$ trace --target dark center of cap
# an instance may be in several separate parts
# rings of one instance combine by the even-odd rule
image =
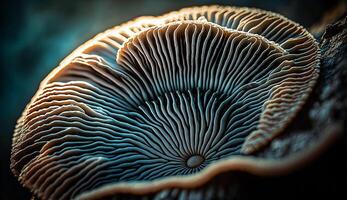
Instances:
[[[187,166],[191,168],[195,168],[199,166],[203,163],[204,159],[201,155],[192,155],[191,158],[190,156],[186,162]]]

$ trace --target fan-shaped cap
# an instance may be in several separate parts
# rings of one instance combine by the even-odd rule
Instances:
[[[265,172],[264,167],[277,166],[271,162],[261,161],[257,163],[246,155],[258,150],[267,144],[285,128],[304,103],[318,76],[319,50],[313,38],[300,26],[278,15],[254,9],[212,6],[186,9],[159,17],[141,18],[105,32],[83,45],[68,57],[46,78],[18,121],[13,140],[11,164],[13,170],[23,184],[40,197],[46,199],[69,198],[78,196],[90,198],[125,192],[141,194],[173,187],[191,187],[205,182],[220,172],[236,169],[260,174]]]

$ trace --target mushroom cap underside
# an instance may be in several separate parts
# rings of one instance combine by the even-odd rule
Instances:
[[[22,183],[41,198],[72,198],[91,190],[91,196],[118,192],[143,193],[184,184],[188,180],[207,180],[220,171],[239,169],[256,173],[261,167],[245,154],[257,151],[267,144],[283,130],[300,109],[307,98],[318,76],[319,50],[312,36],[301,27],[279,15],[255,9],[213,6],[185,9],[158,17],[142,18],[114,28],[99,35],[79,48],[64,60],[44,81],[19,120],[15,131],[11,161],[11,167]],[[257,160],[265,166],[277,168],[273,161]],[[187,178],[175,179],[182,176]]]

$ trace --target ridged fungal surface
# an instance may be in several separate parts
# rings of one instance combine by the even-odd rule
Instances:
[[[279,15],[255,9],[211,6],[184,9],[158,17],[144,17],[116,27],[98,35],[72,53],[42,82],[38,91],[26,108],[18,122],[14,133],[11,166],[14,173],[23,185],[28,188],[38,197],[44,199],[65,199],[77,197],[99,197],[108,194],[125,193],[143,193],[157,191],[166,187],[184,186],[183,181],[206,180],[221,169],[234,170],[235,155],[242,164],[242,157],[259,150],[266,145],[283,130],[303,105],[313,87],[318,76],[319,60],[319,50],[312,36],[302,27]],[[189,177],[181,180],[174,177]],[[230,160],[234,165],[225,164]]]

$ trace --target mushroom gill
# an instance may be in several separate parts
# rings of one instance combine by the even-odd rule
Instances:
[[[26,108],[15,129],[11,159],[12,170],[22,184],[42,199],[60,199],[80,197],[92,197],[125,192],[145,193],[177,186],[184,186],[185,177],[191,180],[203,179],[205,182],[220,171],[240,169],[241,164],[247,170],[254,171],[254,163],[249,162],[248,154],[258,151],[266,145],[284,129],[303,105],[318,76],[319,50],[312,36],[300,26],[279,15],[255,9],[212,6],[185,9],[158,17],[145,17],[116,27],[98,35],[72,53],[42,82],[38,91]]]

